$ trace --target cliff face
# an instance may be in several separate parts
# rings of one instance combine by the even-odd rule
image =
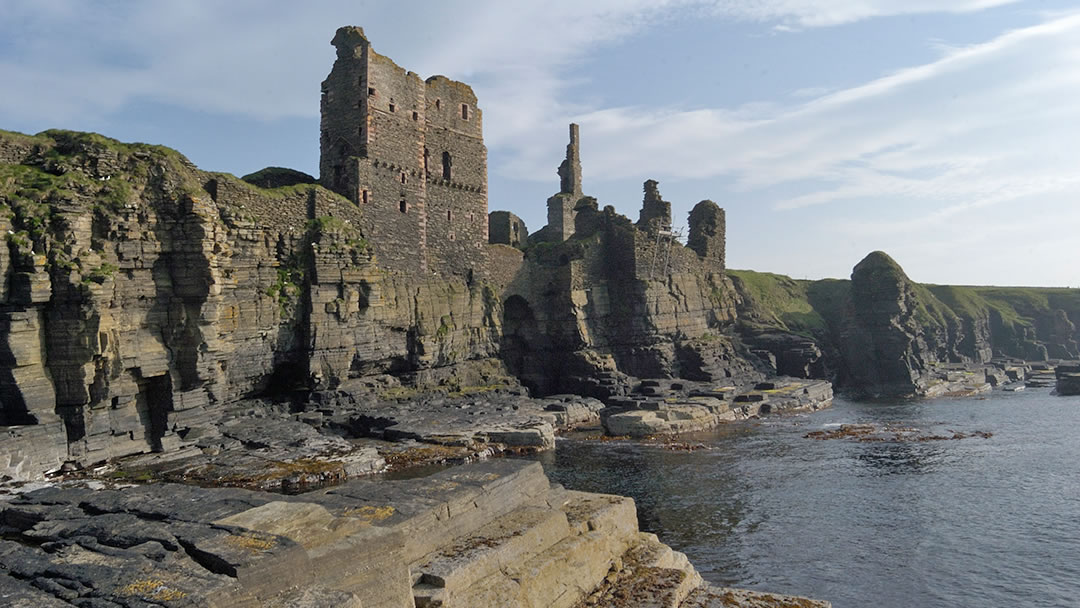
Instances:
[[[228,404],[256,395],[284,396],[339,389],[355,394],[392,395],[432,389],[462,393],[524,383],[541,394],[569,392],[602,397],[627,393],[636,377],[688,379],[738,384],[759,380],[766,370],[762,362],[726,331],[735,319],[734,290],[723,269],[723,210],[705,200],[695,210],[694,248],[684,247],[667,231],[670,219],[638,225],[583,196],[574,212],[575,234],[567,241],[534,244],[527,252],[501,245],[487,246],[487,280],[392,272],[379,262],[371,244],[359,228],[365,208],[292,174],[275,181],[276,169],[253,175],[257,182],[289,184],[266,190],[225,174],[202,172],[174,150],[138,144],[123,144],[97,135],[52,131],[33,137],[0,132],[0,229],[7,231],[0,262],[0,421],[9,458],[0,468],[13,476],[31,476],[71,461],[89,463],[146,451],[173,451],[208,435]]]
[[[782,369],[785,352],[797,362],[785,372],[797,376],[803,359],[790,354],[800,352],[799,344],[810,343],[823,355],[805,370],[813,377],[834,377],[846,389],[876,394],[917,394],[925,392],[931,371],[941,365],[985,363],[998,356],[1029,360],[1076,359],[1079,334],[1074,320],[1080,318],[1080,291],[1073,289],[974,287],[921,285],[910,280],[896,262],[882,252],[871,253],[854,268],[851,280],[796,281],[786,277],[746,271],[731,271],[737,294],[740,333],[749,345],[767,349]]]
[[[955,327],[950,325],[941,326],[934,323],[915,286],[892,259],[882,252],[873,252],[855,267],[852,274],[848,318],[849,322],[840,332],[840,347],[849,376],[853,384],[871,391],[889,394],[908,394],[918,392],[923,370],[937,363],[942,350],[955,350]]]
[[[153,146],[123,144],[95,135],[50,131],[36,137],[0,133],[0,228],[7,236],[0,253],[0,418],[9,436],[7,471],[46,470],[70,459],[91,462],[118,455],[175,447],[207,421],[215,407],[269,389],[322,388],[390,373],[415,381],[496,382],[502,367],[488,359],[497,354],[501,309],[491,289],[458,281],[407,277],[379,271],[366,242],[354,227],[359,213],[354,204],[317,186],[304,184],[270,190],[255,188],[230,176],[199,171],[177,152]],[[400,380],[381,378],[385,386]]]
[[[531,386],[543,392],[574,392],[603,397],[626,391],[625,375],[650,378],[682,377],[699,380],[749,381],[761,376],[748,350],[722,332],[735,318],[733,290],[721,269],[711,270],[702,256],[676,242],[670,243],[636,227],[609,207],[599,212],[591,205],[577,208],[577,231],[567,242],[536,244],[523,256],[520,268],[505,288],[506,318],[503,348],[505,361]]]

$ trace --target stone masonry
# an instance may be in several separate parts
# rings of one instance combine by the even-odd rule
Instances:
[[[375,52],[360,27],[340,27],[331,43],[337,48],[337,60],[322,86],[320,179],[324,186],[352,200],[362,210],[361,229],[374,246],[379,268],[417,276],[425,273],[469,279],[486,271],[487,217],[487,183],[486,150],[482,137],[482,115],[471,87],[438,75],[425,80]]]

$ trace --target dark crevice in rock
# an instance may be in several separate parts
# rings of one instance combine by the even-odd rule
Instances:
[[[199,549],[191,541],[187,541],[183,539],[178,539],[178,541],[185,552],[193,561],[208,571],[214,574],[225,575],[233,578],[237,578],[237,571],[235,567],[216,555]]]

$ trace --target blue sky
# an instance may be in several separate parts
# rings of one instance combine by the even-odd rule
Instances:
[[[362,25],[377,50],[424,76],[440,73],[472,84],[480,100],[489,152],[489,206],[518,213],[533,231],[544,225],[546,198],[559,188],[555,170],[563,157],[569,121],[581,123],[585,191],[636,220],[644,180],[656,178],[680,225],[695,202],[709,197],[728,210],[728,266],[783,273],[798,278],[847,277],[853,265],[875,248],[888,252],[919,282],[1080,287],[1080,8],[1075,2],[1020,0],[552,0],[546,2],[362,0],[301,3],[245,0],[161,2],[52,0],[0,0],[0,128],[31,133],[54,127],[100,132],[125,141],[143,141],[176,147],[202,168],[244,174],[272,164],[317,173],[319,85],[335,57],[329,41],[338,25]]]

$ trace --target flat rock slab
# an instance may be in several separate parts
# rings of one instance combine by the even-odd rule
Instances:
[[[800,597],[737,589],[717,587],[706,585],[692,592],[688,598],[681,604],[679,608],[831,608],[831,602]]]

